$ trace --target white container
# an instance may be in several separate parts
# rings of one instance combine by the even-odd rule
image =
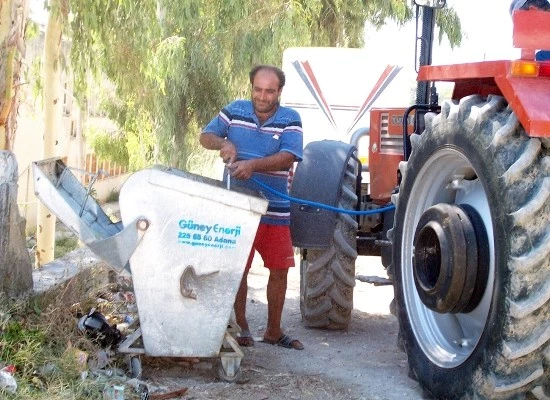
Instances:
[[[134,173],[122,187],[119,199],[122,221],[125,226],[137,220],[147,220],[149,224],[139,244],[129,260],[138,310],[141,332],[145,354],[155,356],[211,357],[218,356],[228,326],[236,295],[258,226],[261,215],[266,212],[268,201],[254,194],[228,190],[218,181],[172,169],[156,167]]]

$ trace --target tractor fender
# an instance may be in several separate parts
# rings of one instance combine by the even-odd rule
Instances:
[[[325,140],[311,142],[304,148],[303,159],[297,166],[290,190],[290,195],[295,198],[336,207],[341,195],[343,178],[350,158],[356,150],[355,146],[340,141]],[[297,201],[291,202],[290,225],[293,246],[303,248],[325,248],[330,245],[335,227],[337,213],[323,208]]]
[[[550,111],[548,107],[550,100],[550,80],[544,78],[508,77],[502,77],[496,76],[495,80],[506,99],[509,103],[527,133],[531,137],[550,137]]]

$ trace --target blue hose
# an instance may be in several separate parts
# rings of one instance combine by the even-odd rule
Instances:
[[[393,204],[389,206],[380,208],[375,210],[360,211],[343,209],[324,204],[306,200],[296,198],[277,191],[274,189],[261,182],[255,178],[251,177],[250,179],[261,187],[278,196],[282,198],[290,201],[321,208],[331,211],[347,214],[356,215],[372,215],[389,211],[396,209]]]

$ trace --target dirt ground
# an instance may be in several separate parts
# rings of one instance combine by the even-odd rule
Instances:
[[[393,296],[392,286],[376,286],[358,281],[354,291],[354,307],[351,324],[347,331],[334,331],[305,329],[301,323],[299,299],[299,266],[289,272],[289,284],[283,319],[283,330],[293,338],[298,338],[306,346],[303,351],[292,350],[257,342],[254,347],[244,348],[245,356],[241,364],[242,376],[239,382],[231,384],[220,380],[216,372],[216,360],[205,359],[196,364],[156,358],[143,359],[143,379],[147,384],[151,393],[164,393],[185,387],[190,389],[181,399],[212,399],[244,400],[351,399],[380,400],[425,399],[418,384],[407,376],[406,356],[396,345],[398,327],[396,318],[389,313],[389,304]],[[256,262],[249,275],[249,295],[247,313],[252,334],[259,342],[265,328],[267,312],[265,292],[268,271]],[[386,276],[378,257],[358,257],[355,274]]]

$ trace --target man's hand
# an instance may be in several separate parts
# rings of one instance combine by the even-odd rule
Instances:
[[[220,156],[225,164],[231,163],[235,161],[237,157],[237,152],[234,144],[230,141],[224,138],[218,136],[213,133],[203,132],[200,136],[199,140],[202,146],[210,150],[220,150]]]
[[[228,140],[224,140],[224,142],[220,150],[220,156],[225,164],[231,164],[236,160],[237,156],[237,151],[234,145],[231,141]]]
[[[254,171],[254,160],[242,160],[238,161],[228,164],[227,163],[227,167],[230,171],[231,176],[236,178],[245,180],[250,178]]]

